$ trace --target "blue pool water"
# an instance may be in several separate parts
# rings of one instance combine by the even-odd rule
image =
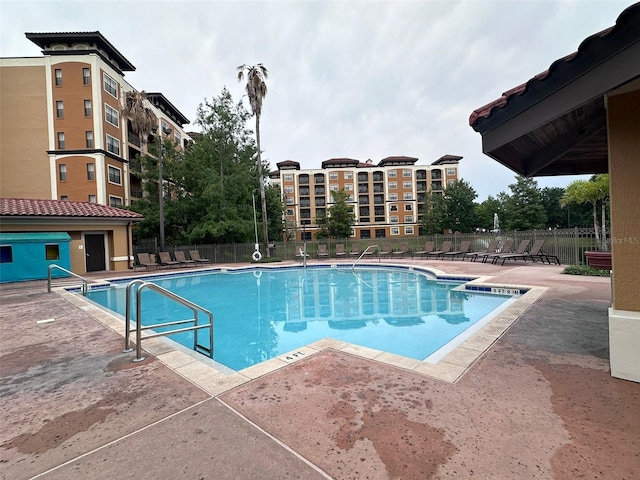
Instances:
[[[182,275],[152,281],[157,284],[211,311],[214,316],[214,360],[234,370],[239,370],[291,351],[326,337],[422,360],[456,337],[512,297],[478,292],[460,291],[458,283],[440,282],[423,274],[405,269],[357,269],[355,274],[350,270],[331,268],[288,268],[275,270],[228,272]],[[145,325],[189,318],[193,315],[190,310],[150,290],[143,290],[142,295],[142,318]],[[118,286],[89,292],[88,297],[99,304],[124,316],[126,282]],[[193,348],[193,332],[170,335],[173,340]],[[199,336],[199,342],[210,346],[206,329]]]

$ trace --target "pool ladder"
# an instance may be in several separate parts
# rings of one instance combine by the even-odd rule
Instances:
[[[143,361],[141,343],[143,339],[152,338],[190,331],[194,331],[194,351],[204,354],[213,359],[213,331],[213,314],[208,310],[155,284],[139,280],[133,280],[126,287],[125,339],[125,347],[124,352],[129,352],[133,350],[130,345],[131,325],[131,293],[134,286],[139,285],[135,298],[136,312],[136,357],[133,362]],[[194,318],[168,322],[147,326],[142,326],[142,292],[146,289],[152,290],[192,310]],[[198,343],[198,332],[202,329],[209,329],[210,348]],[[142,331],[172,326],[183,325],[189,323],[193,324],[188,327],[174,329],[162,332],[157,332],[143,336]],[[206,314],[208,318],[208,323],[199,324],[198,317],[198,311]]]

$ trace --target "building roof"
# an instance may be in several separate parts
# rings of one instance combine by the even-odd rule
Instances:
[[[614,26],[590,36],[582,41],[577,51],[553,62],[548,70],[503,93],[501,97],[473,111],[469,119],[470,126],[483,136],[483,152],[519,174],[530,176],[603,173],[608,171],[608,148],[605,97],[625,89],[637,89],[640,82],[640,3],[636,3],[621,13]]]
[[[455,164],[457,164],[463,158],[462,156],[452,155],[447,154],[441,157],[437,160],[433,162],[432,161],[432,165]]]
[[[158,108],[170,118],[182,126],[182,125],[190,123],[188,119],[160,92],[147,92],[146,94],[147,98],[152,104]]]
[[[132,221],[140,221],[144,218],[138,213],[109,206],[86,202],[30,199],[18,198],[0,198],[0,217],[8,217],[12,218],[23,217],[70,218],[115,219],[124,219]]]
[[[135,66],[130,62],[98,31],[91,32],[69,32],[25,33],[26,37],[41,48],[43,49],[43,53],[49,55],[83,55],[89,52],[97,53],[106,61],[118,69],[121,73],[125,71],[136,71]],[[90,49],[68,49],[62,50],[52,49],[53,45],[58,45],[65,44],[69,47],[79,44],[88,44]]]
[[[378,166],[397,165],[409,165],[415,164],[419,159],[415,157],[401,156],[391,156],[383,159],[378,163]]]
[[[358,165],[359,161],[355,159],[347,158],[332,158],[322,162],[321,165],[322,168],[341,167],[354,167]]]
[[[299,170],[300,168],[300,163],[292,160],[286,160],[276,164],[279,170],[280,169],[294,169]]]

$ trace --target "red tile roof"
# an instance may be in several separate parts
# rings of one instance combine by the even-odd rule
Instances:
[[[143,219],[142,215],[131,211],[109,206],[86,202],[13,198],[0,198],[0,216],[23,216],[44,217],[105,218],[130,219],[134,221],[138,221]]]
[[[503,93],[501,97],[473,111],[470,116],[469,121],[469,125],[473,127],[481,120],[489,117],[499,109],[505,107],[515,96],[524,96],[539,82],[545,82],[552,78],[557,71],[563,66],[570,63],[578,57],[588,55],[588,48],[593,42],[603,38],[610,34],[615,27],[610,27],[589,37],[582,41],[577,51],[555,61],[551,65],[549,69],[536,75],[525,83],[517,86]]]

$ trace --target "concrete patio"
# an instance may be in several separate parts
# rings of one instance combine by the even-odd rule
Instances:
[[[190,376],[187,369],[163,360],[180,356],[157,343],[150,343],[148,359],[134,364],[131,353],[123,353],[122,333],[89,308],[60,293],[47,294],[45,281],[2,285],[0,295],[0,395],[2,399],[2,429],[0,435],[0,479],[55,478],[306,479],[555,478],[640,479],[640,384],[615,379],[609,375],[607,310],[611,295],[609,278],[562,276],[562,267],[519,262],[503,266],[469,262],[407,259],[398,262],[432,267],[448,273],[488,276],[493,283],[544,287],[543,293],[482,353],[476,352],[451,381],[418,368],[408,369],[401,361],[375,359],[331,341],[308,348],[302,358],[273,368],[251,367],[243,376],[216,374],[214,380]],[[53,322],[37,323],[55,317]],[[104,272],[94,277],[107,278]]]

